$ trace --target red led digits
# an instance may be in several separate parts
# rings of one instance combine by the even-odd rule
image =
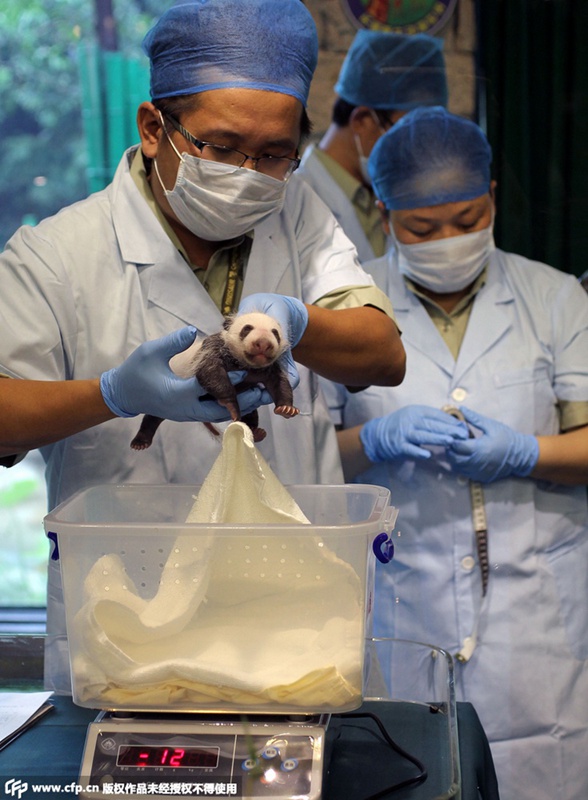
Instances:
[[[116,765],[126,767],[145,767],[188,768],[213,769],[219,766],[219,748],[187,747],[174,749],[162,746],[143,746],[127,745],[119,748]]]
[[[182,761],[185,754],[185,750],[183,749],[175,748],[174,753],[170,759],[170,766],[175,767],[182,766]]]

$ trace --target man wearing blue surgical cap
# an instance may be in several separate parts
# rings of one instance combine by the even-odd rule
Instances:
[[[393,300],[407,355],[407,378],[394,390],[374,387],[354,396],[340,386],[328,387],[332,415],[341,429],[339,438],[347,480],[388,486],[399,512],[401,536],[394,561],[376,577],[375,635],[436,643],[455,656],[457,699],[474,703],[491,744],[502,800],[588,798],[588,517],[585,485],[588,481],[588,298],[575,277],[494,247],[494,185],[491,179],[491,148],[479,127],[440,108],[414,110],[379,140],[370,157],[369,167],[386,226],[396,243],[386,256],[365,266]]]
[[[0,315],[6,322],[0,342],[0,375],[24,380],[21,388],[32,396],[22,405],[5,396],[11,419],[0,439],[0,455],[10,458],[43,444],[51,507],[90,483],[202,483],[217,456],[219,444],[202,425],[164,424],[149,449],[139,453],[129,447],[139,427],[135,415],[145,412],[177,421],[228,420],[226,408],[208,399],[194,378],[179,379],[170,371],[169,358],[193,343],[195,336],[218,332],[227,313],[257,310],[276,317],[293,350],[285,359],[300,414],[294,421],[281,418],[264,405],[259,419],[268,436],[258,447],[284,484],[336,483],[343,480],[336,439],[324,400],[317,388],[317,373],[352,386],[399,384],[404,374],[404,353],[388,299],[359,265],[354,248],[323,204],[304,182],[290,180],[299,163],[299,147],[309,125],[305,107],[318,50],[315,23],[301,0],[200,0],[170,8],[147,35],[144,42],[151,68],[151,99],[140,104],[137,117],[140,144],[124,154],[111,186],[36,226],[18,230],[0,260]],[[68,658],[58,565],[51,561],[48,611],[47,686],[69,693]],[[243,412],[271,402],[269,396],[256,386],[239,395]]]
[[[331,124],[318,145],[306,148],[299,173],[306,179],[332,211],[346,233],[356,246],[361,263],[383,255],[387,247],[387,238],[382,228],[367,168],[368,158],[374,145],[381,135],[410,110],[422,106],[447,105],[447,86],[442,40],[423,34],[408,35],[366,30],[360,30],[356,35],[343,63],[335,88],[338,97],[334,105]]]

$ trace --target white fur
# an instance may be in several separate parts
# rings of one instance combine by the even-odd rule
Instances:
[[[198,354],[201,347],[203,339],[197,336],[195,340],[191,346],[185,350],[173,356],[170,360],[169,365],[173,372],[180,377],[185,378],[189,378],[194,376],[194,372],[195,366],[198,360]]]
[[[261,339],[269,343],[267,364],[272,363],[288,349],[289,343],[277,320],[264,313],[258,311],[234,316],[228,329],[222,332],[223,337],[229,349],[238,360],[257,367],[266,365],[258,362],[252,361],[250,353],[253,351],[255,342]],[[184,351],[172,357],[170,361],[170,367],[175,374],[185,378],[192,377],[199,359],[199,353],[203,339],[198,336],[194,343]],[[245,325],[253,325],[253,330],[242,340],[239,335]],[[280,342],[276,338],[272,330],[277,330],[280,337]]]
[[[228,329],[223,333],[223,337],[229,349],[238,360],[256,366],[262,366],[261,362],[265,360],[267,364],[273,363],[288,348],[289,344],[277,320],[266,314],[257,312],[234,316]],[[267,359],[260,359],[254,360],[256,349],[261,343],[267,348]],[[252,326],[252,330],[242,339],[240,335],[244,327],[248,325]],[[279,340],[273,332],[278,331]]]

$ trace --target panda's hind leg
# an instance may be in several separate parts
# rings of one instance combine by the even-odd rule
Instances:
[[[262,441],[266,438],[266,432],[263,428],[259,427],[259,416],[257,410],[251,412],[242,416],[241,420],[252,430],[254,442],[258,443]]]
[[[149,448],[152,443],[155,434],[159,426],[163,421],[163,419],[152,415],[144,415],[138,432],[130,444],[131,448],[138,451]]]

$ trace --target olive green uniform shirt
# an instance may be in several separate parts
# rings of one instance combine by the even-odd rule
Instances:
[[[383,229],[381,215],[376,205],[376,199],[372,190],[357,180],[335,160],[324,151],[316,147],[313,152],[351,203],[358,219],[374,252],[376,258],[383,256],[387,248],[387,237]]]

